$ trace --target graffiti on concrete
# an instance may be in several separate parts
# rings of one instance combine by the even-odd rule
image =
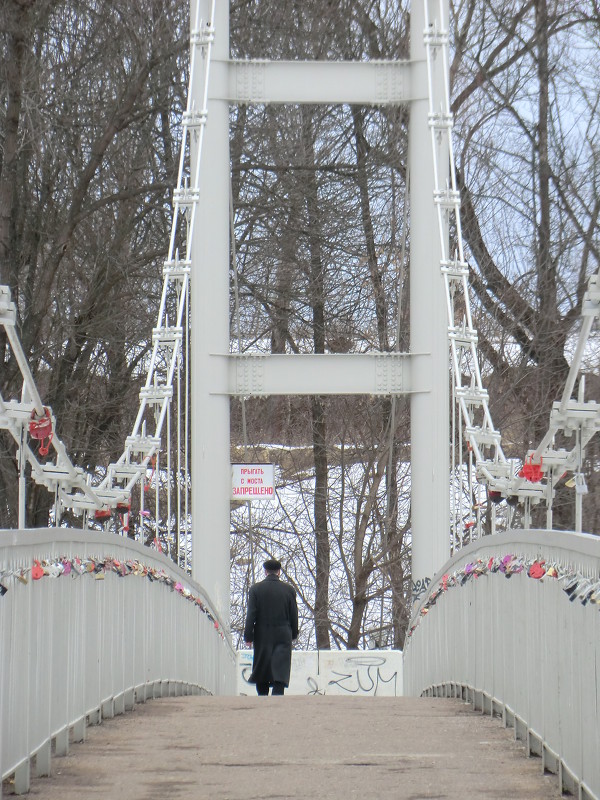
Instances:
[[[292,667],[290,685],[285,694],[304,695],[345,695],[398,696],[402,694],[402,652],[395,650],[379,650],[375,651],[294,651],[292,655]],[[255,687],[247,682],[252,670],[252,651],[239,651],[238,656],[238,677],[239,693],[243,695],[255,694]]]
[[[326,693],[324,689],[320,689],[317,679],[312,676],[307,676],[306,681],[308,690],[306,694],[315,696],[316,695],[325,695]]]
[[[336,686],[344,692],[352,694],[360,694],[377,695],[380,688],[383,684],[393,684],[393,696],[398,695],[398,671],[390,669],[385,655],[366,655],[350,656],[345,659],[344,672],[332,671],[332,677],[327,684],[331,687]]]
[[[425,577],[413,582],[412,587],[412,600],[413,604],[419,601],[424,594],[428,588],[431,582],[431,578]]]

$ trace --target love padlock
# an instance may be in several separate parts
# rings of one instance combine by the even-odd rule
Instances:
[[[56,578],[60,576],[63,572],[62,564],[49,562],[51,563],[45,563],[43,569],[45,575],[52,578]]]
[[[42,415],[38,416],[35,409],[32,411],[29,423],[29,433],[31,438],[40,442],[39,451],[40,455],[45,457],[48,453],[53,436],[53,431],[52,420],[49,408],[44,407]]]
[[[34,561],[34,565],[32,566],[31,573],[33,580],[37,580],[41,579],[44,575],[44,571],[41,566],[39,561]]]
[[[546,574],[545,561],[541,560],[542,561],[535,561],[530,567],[528,571],[529,577],[539,580]]]

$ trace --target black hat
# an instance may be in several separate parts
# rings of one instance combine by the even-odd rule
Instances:
[[[281,570],[281,564],[278,560],[274,559],[267,559],[263,564],[264,570],[271,572],[276,572]]]

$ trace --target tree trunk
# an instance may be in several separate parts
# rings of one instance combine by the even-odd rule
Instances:
[[[9,30],[5,67],[6,85],[4,89],[6,96],[6,112],[4,122],[4,135],[2,153],[0,164],[0,284],[9,285],[16,301],[17,275],[14,247],[14,214],[17,185],[17,175],[19,144],[18,137],[22,103],[23,66],[26,49],[27,24],[28,10],[15,4],[11,4],[15,14],[8,24]]]
[[[352,600],[352,614],[348,634],[348,640],[347,645],[348,649],[359,649],[363,620],[367,603],[367,592],[368,580],[372,571],[372,566],[370,563],[366,569],[362,569],[357,573],[355,581],[355,591]]]
[[[389,351],[389,342],[387,326],[387,311],[388,305],[377,255],[372,217],[370,207],[368,178],[366,166],[366,161],[369,149],[364,132],[364,111],[353,107],[352,110],[356,151],[357,179],[360,201],[361,217],[368,263],[375,305],[379,348],[381,352]]]
[[[329,592],[330,546],[327,519],[328,477],[327,433],[324,400],[316,395],[311,401],[313,449],[315,470],[314,514],[316,547],[315,626],[317,649],[330,649],[329,622]],[[310,259],[309,285],[309,295],[312,311],[314,353],[321,354],[325,353],[325,320],[324,267],[322,256],[317,177],[315,169],[308,169],[305,187]],[[315,165],[314,138],[310,108],[302,108],[302,135],[306,164]]]
[[[326,425],[324,404],[321,397],[316,396],[312,398],[312,416],[313,448],[315,471],[314,517],[315,523],[316,559],[315,600],[315,628],[317,649],[330,649],[329,597],[330,547],[327,519],[328,467],[326,440]]]
[[[543,436],[547,427],[547,415],[564,376],[564,333],[556,323],[558,315],[556,271],[556,261],[551,249],[552,244],[550,183],[551,173],[549,150],[549,78],[548,55],[548,23],[547,0],[536,0],[536,52],[538,87],[538,115],[536,148],[538,157],[538,190],[539,210],[538,214],[536,259],[538,307],[536,331],[533,340],[534,350],[539,353],[539,358],[536,383],[538,390],[535,394],[536,405],[532,410],[535,415],[536,408],[545,412],[534,416],[533,441],[537,443]]]

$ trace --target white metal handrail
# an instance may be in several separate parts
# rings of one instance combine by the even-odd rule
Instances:
[[[501,717],[525,743],[529,752],[542,756],[542,767],[559,774],[560,786],[583,798],[600,798],[600,722],[595,701],[600,689],[596,666],[600,660],[600,538],[589,535],[541,530],[504,532],[468,545],[443,566],[414,612],[404,650],[404,693],[411,696],[427,694],[462,697],[484,712]]]
[[[126,538],[108,534],[62,529],[0,531],[0,778],[13,776],[17,793],[28,791],[31,774],[49,774],[51,753],[66,754],[70,740],[84,740],[87,726],[131,708],[134,703],[169,694],[209,693],[234,695],[236,684],[236,655],[228,634],[201,587],[167,557]]]

